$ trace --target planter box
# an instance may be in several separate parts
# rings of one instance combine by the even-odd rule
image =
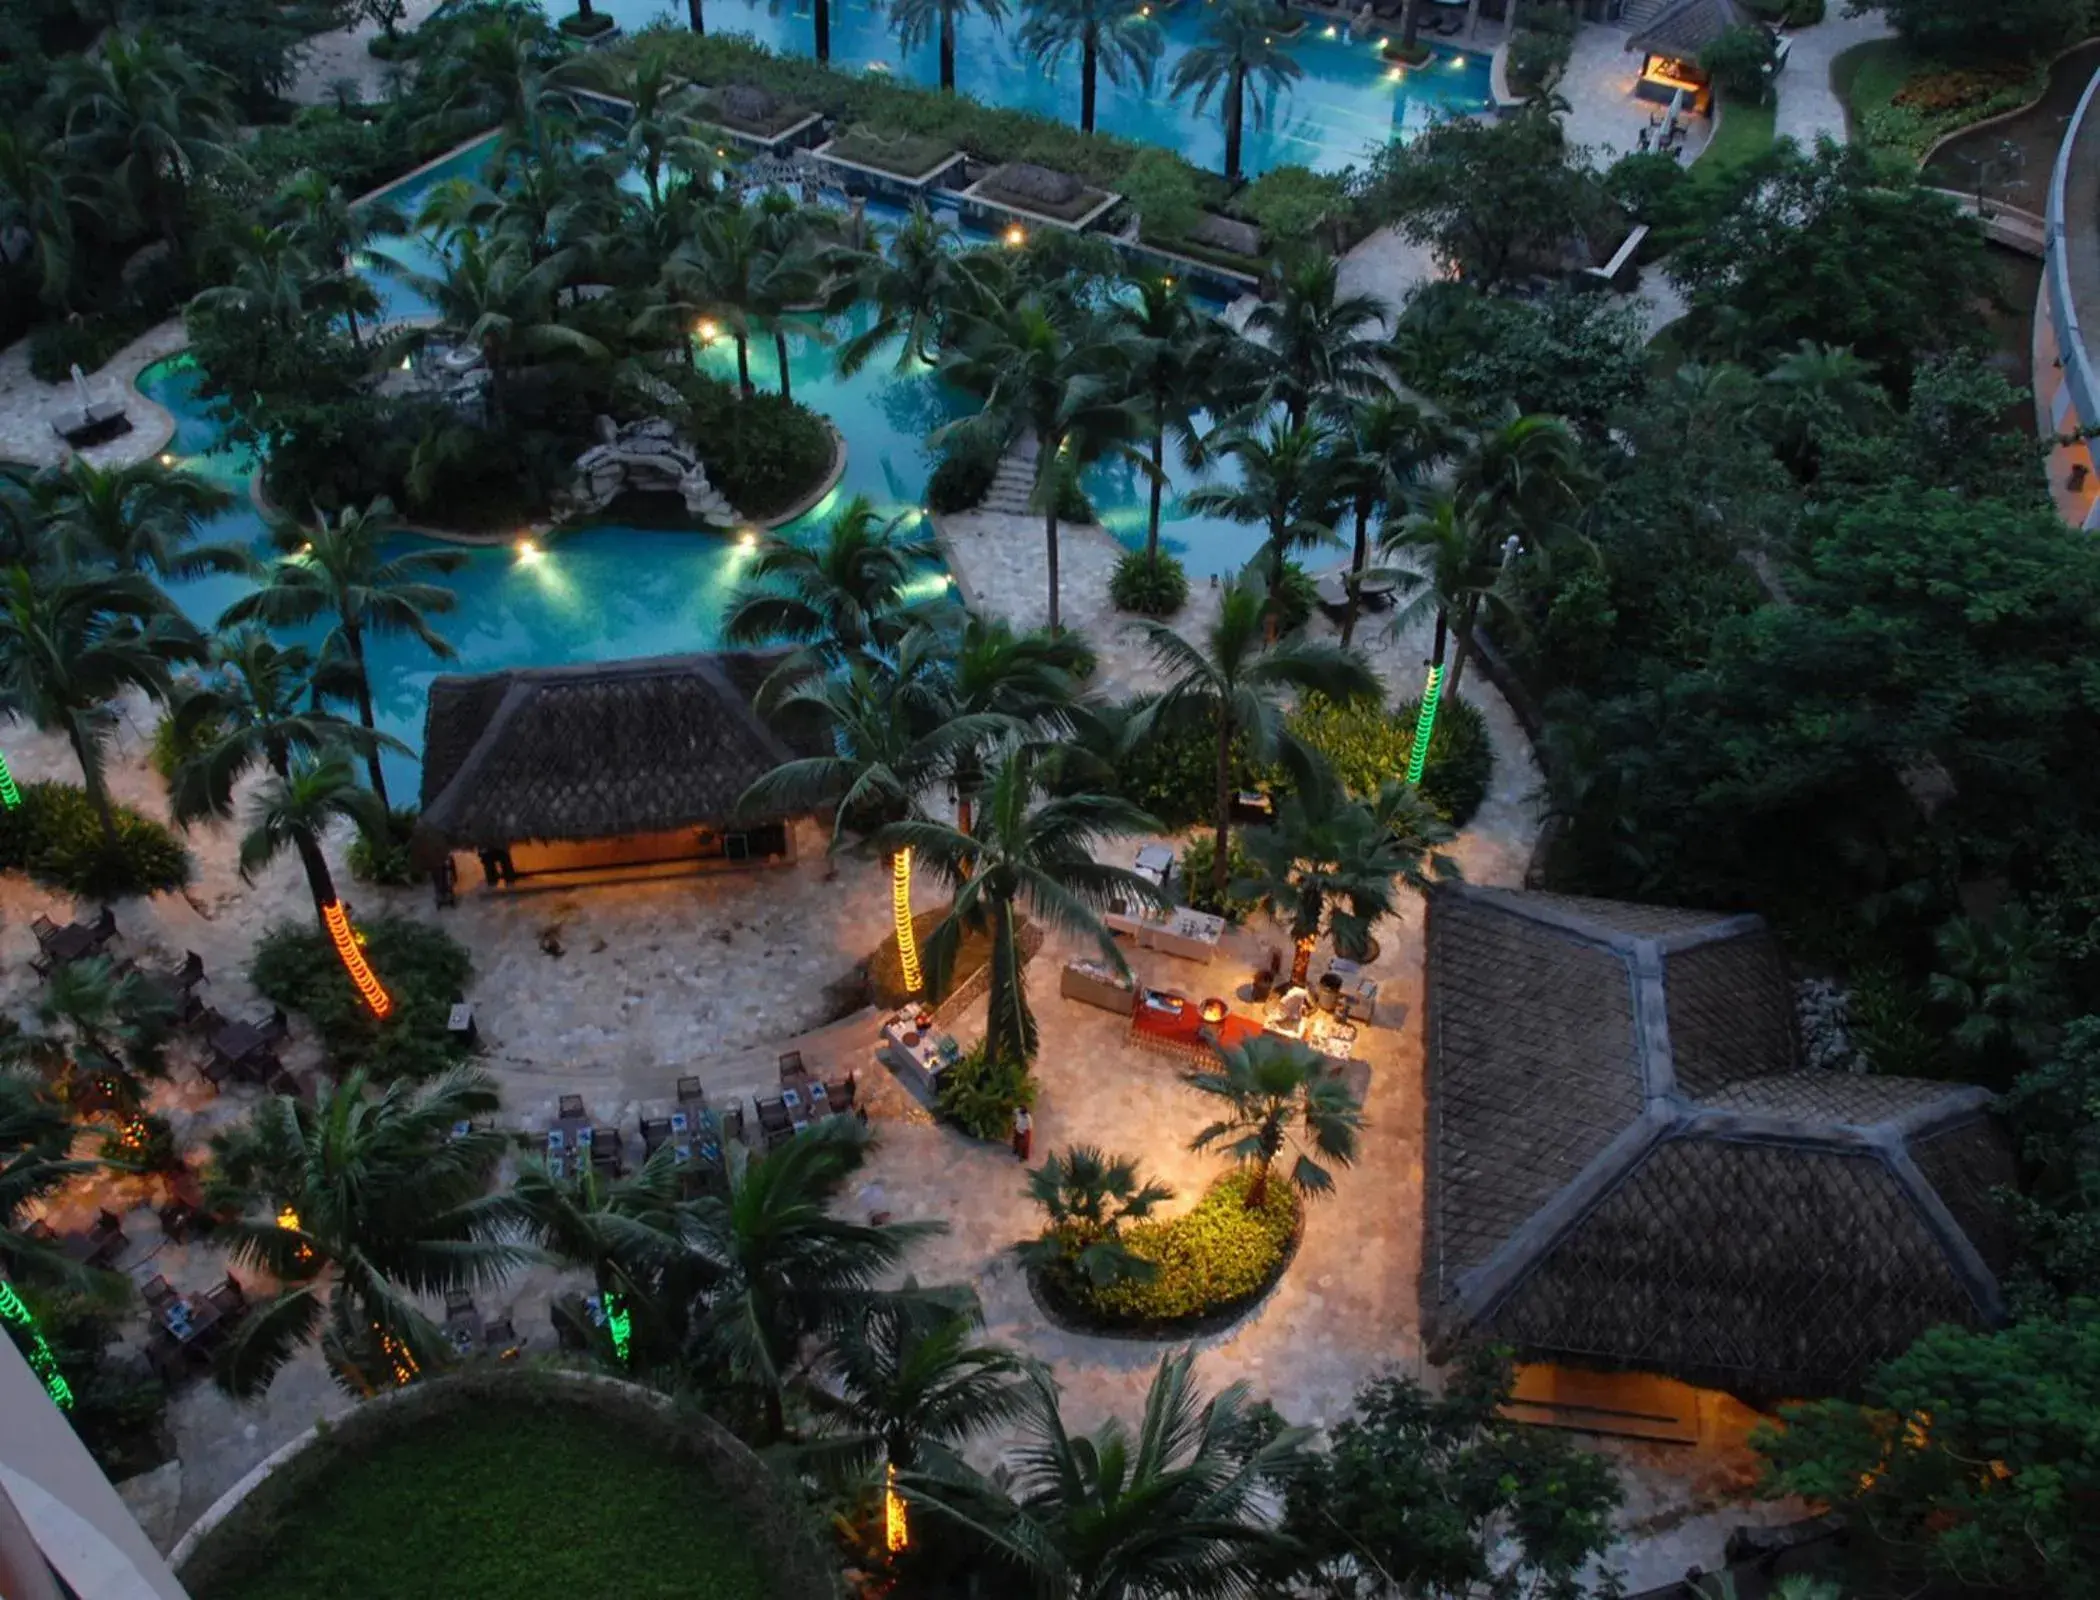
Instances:
[[[812,149],[813,157],[843,186],[854,192],[864,192],[873,197],[907,205],[921,199],[945,177],[953,173],[966,159],[960,151],[952,152],[914,178],[831,154],[837,140],[828,140]]]
[[[994,198],[985,192],[985,179],[960,192],[959,203],[964,222],[997,232],[1015,224],[1028,228],[1051,228],[1072,233],[1092,231],[1123,200],[1120,195],[1099,191],[1103,198],[1082,215],[1070,221],[1030,209],[1006,200]]]
[[[761,154],[782,155],[795,150],[812,148],[824,141],[824,116],[818,112],[813,112],[774,135],[764,135],[743,131],[717,119],[712,124],[725,138],[744,148]]]

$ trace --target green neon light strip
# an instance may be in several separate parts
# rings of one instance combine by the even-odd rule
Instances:
[[[0,1279],[0,1319],[24,1330],[30,1344],[28,1362],[59,1409],[70,1409],[74,1403],[74,1395],[48,1343],[37,1327],[36,1318],[11,1284]]]
[[[607,1319],[607,1328],[617,1357],[623,1365],[628,1361],[631,1344],[631,1315],[618,1296],[609,1293],[604,1296]]]
[[[1438,711],[1444,667],[1440,664],[1430,668],[1424,692],[1406,777],[1407,784],[1419,786],[1426,763],[1426,758]]]
[[[21,798],[18,788],[6,761],[4,755],[0,755],[0,805],[10,810],[17,808],[21,805]]]

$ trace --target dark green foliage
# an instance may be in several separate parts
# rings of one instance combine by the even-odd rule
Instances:
[[[148,754],[149,765],[164,780],[172,780],[180,765],[213,743],[223,733],[220,726],[208,720],[200,720],[186,730],[179,726],[174,714],[164,714],[156,725]]]
[[[280,924],[267,930],[255,944],[249,976],[257,991],[279,1005],[304,1014],[323,1040],[332,1069],[339,1075],[362,1069],[377,1079],[428,1078],[457,1062],[462,1052],[445,1028],[451,1007],[463,994],[472,972],[467,949],[438,927],[408,918],[384,917],[361,924],[367,961],[395,1001],[393,1013],[384,1021],[375,1020],[358,996],[325,934],[311,923]]]
[[[136,1359],[110,1353],[122,1350],[123,1329],[93,1301],[71,1294],[36,1294],[29,1294],[40,1328],[74,1394],[74,1403],[64,1416],[111,1482],[118,1482],[162,1464],[173,1452],[164,1424],[169,1392]],[[23,1333],[10,1321],[6,1329],[26,1358]]]
[[[557,25],[562,35],[583,39],[595,38],[617,26],[616,20],[607,14],[595,11],[587,15],[579,11],[562,16]]]
[[[965,432],[950,435],[945,449],[928,480],[925,496],[926,508],[937,514],[952,514],[975,510],[988,494],[1001,453],[996,437],[988,434]]]
[[[672,1458],[660,1448],[587,1412],[484,1397],[441,1421],[342,1449],[325,1467],[295,1519],[248,1533],[247,1548],[223,1580],[194,1588],[199,1600],[314,1600],[354,1593],[415,1593],[441,1570],[446,1593],[458,1600],[504,1600],[533,1591],[582,1595],[604,1591],[608,1571],[618,1570],[618,1591],[639,1600],[762,1600],[771,1595],[762,1548],[724,1499],[721,1485],[700,1462]],[[641,1527],[675,1530],[675,1537],[637,1539]]]
[[[1502,1353],[1473,1351],[1436,1396],[1409,1377],[1376,1377],[1357,1392],[1354,1414],[1333,1427],[1329,1451],[1315,1454],[1289,1488],[1284,1525],[1304,1548],[1308,1571],[1342,1583],[1345,1571],[1377,1570],[1394,1592],[1410,1594],[1536,1594],[1568,1600],[1587,1591],[1584,1569],[1614,1543],[1613,1515],[1623,1496],[1610,1459],[1580,1447],[1566,1434],[1507,1421],[1498,1410],[1510,1392],[1513,1370]]]
[[[1198,910],[1220,915],[1235,923],[1243,921],[1260,904],[1257,896],[1232,894],[1230,885],[1244,882],[1253,875],[1253,862],[1244,849],[1239,834],[1232,837],[1228,857],[1228,890],[1221,900],[1213,888],[1212,870],[1215,859],[1215,839],[1213,833],[1203,832],[1190,839],[1183,849],[1179,865],[1182,888],[1189,905]]]
[[[419,808],[412,805],[390,808],[386,836],[376,840],[361,832],[348,845],[347,858],[352,875],[361,881],[384,886],[404,886],[417,882],[420,876],[411,857],[409,846],[419,817]]]
[[[171,1125],[165,1116],[145,1111],[137,1119],[135,1142],[128,1142],[119,1131],[112,1131],[102,1139],[98,1152],[99,1159],[116,1170],[150,1174],[180,1171],[184,1164],[182,1154],[176,1145]]]
[[[810,408],[767,391],[739,398],[733,385],[688,375],[679,383],[687,404],[686,426],[713,484],[746,518],[766,518],[782,513],[815,489],[832,463],[836,441],[829,425]]]
[[[1198,723],[1161,726],[1142,742],[1114,758],[1115,792],[1158,818],[1172,832],[1208,819],[1215,788],[1216,732]],[[1233,787],[1253,788],[1262,776],[1243,750],[1235,749]]]
[[[1044,1269],[1040,1281],[1053,1306],[1090,1325],[1162,1338],[1228,1319],[1265,1295],[1284,1270],[1299,1227],[1301,1203],[1289,1183],[1272,1183],[1263,1207],[1250,1211],[1246,1198],[1253,1174],[1236,1170],[1219,1179],[1192,1209],[1172,1219],[1132,1221],[1120,1229],[1120,1242],[1129,1255],[1154,1269],[1097,1286],[1074,1268],[1054,1266]]]
[[[83,789],[51,781],[21,785],[22,805],[0,812],[0,871],[24,871],[38,881],[88,900],[108,900],[180,890],[192,880],[194,866],[187,851],[164,826],[120,804],[114,807],[120,847],[113,857],[108,851],[96,813]]]
[[[2100,1017],[2087,1016],[2070,1023],[2051,1059],[2020,1076],[2007,1096],[2004,1107],[2029,1176],[2023,1192],[2013,1202],[2023,1239],[2022,1263],[2015,1296],[2024,1309],[2059,1315],[2067,1298],[2089,1292],[2100,1279]]]
[[[1024,1061],[990,1059],[981,1042],[940,1075],[937,1102],[938,1112],[975,1139],[1002,1141],[1011,1137],[1015,1109],[1034,1105],[1039,1087]]]
[[[1943,1579],[1987,1595],[2090,1597],[2100,1592],[2100,1524],[2089,1511],[2100,1484],[2100,1441],[2092,1422],[2100,1410],[2100,1305],[2080,1300],[2058,1318],[2030,1318],[1990,1334],[1949,1326],[1932,1330],[1870,1379],[1863,1406],[1835,1400],[1780,1408],[1785,1429],[1767,1428],[1754,1437],[1775,1489],[1831,1504],[1876,1542],[1865,1554],[1884,1570],[1920,1584]]]
[[[57,384],[68,382],[71,369],[76,364],[86,373],[96,372],[127,345],[165,317],[169,306],[158,301],[144,306],[127,306],[70,320],[43,322],[30,334],[29,359],[30,373],[42,383]]]
[[[1179,559],[1162,548],[1152,560],[1142,551],[1130,551],[1120,557],[1110,579],[1109,593],[1113,604],[1120,610],[1155,617],[1167,617],[1180,610],[1187,600],[1189,585],[1185,569]]]
[[[1776,56],[1776,42],[1772,34],[1760,26],[1741,26],[1726,30],[1700,54],[1700,63],[1729,104],[1762,105],[1771,93],[1770,76]]]
[[[1520,94],[1529,97],[1551,92],[1563,77],[1571,57],[1577,22],[1572,9],[1552,4],[1535,4],[1524,9],[1522,20],[1510,44],[1507,69],[1510,86]]]
[[[2083,36],[2090,28],[2093,14],[2088,0],[1992,0],[1981,5],[1972,0],[1877,0],[1876,4],[1899,34],[1925,52],[1957,62],[1977,54],[2022,59],[2046,56]]]
[[[1318,591],[1314,580],[1301,563],[1288,559],[1284,566],[1283,579],[1277,604],[1278,626],[1281,632],[1288,634],[1300,629],[1309,621],[1318,602]],[[1263,582],[1262,558],[1257,556],[1247,572],[1245,581]]]
[[[1375,703],[1342,708],[1315,696],[1289,715],[1289,728],[1325,759],[1347,792],[1359,798],[1375,796],[1383,783],[1404,776],[1412,753],[1420,706],[1419,698],[1405,701],[1390,711]],[[1462,828],[1477,810],[1492,778],[1493,755],[1485,721],[1477,707],[1467,700],[1446,698],[1441,703],[1421,784],[1421,797],[1451,826]]]

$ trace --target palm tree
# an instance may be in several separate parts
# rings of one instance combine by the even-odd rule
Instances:
[[[1507,542],[1498,547],[1475,515],[1447,495],[1439,495],[1425,511],[1382,533],[1381,548],[1410,558],[1417,592],[1396,613],[1391,627],[1397,632],[1413,626],[1426,611],[1434,614],[1434,635],[1429,667],[1442,696],[1456,697],[1483,613],[1491,610],[1515,624],[1522,620],[1505,591],[1504,576],[1513,546]],[[1448,636],[1455,631],[1459,646],[1448,677],[1442,676]]]
[[[1166,480],[1164,455],[1168,439],[1176,441],[1183,466],[1192,471],[1200,469],[1206,457],[1199,415],[1213,395],[1215,369],[1222,356],[1224,337],[1215,321],[1194,307],[1183,286],[1168,278],[1148,276],[1137,281],[1135,294],[1117,302],[1113,313],[1130,349],[1130,389],[1144,404],[1144,432],[1148,435],[1151,467],[1145,556],[1148,563],[1157,563],[1162,500]]]
[[[1363,1120],[1360,1107],[1343,1079],[1317,1051],[1299,1041],[1263,1034],[1221,1051],[1222,1068],[1185,1073],[1189,1085],[1224,1102],[1224,1115],[1195,1134],[1189,1148],[1200,1152],[1218,1147],[1254,1174],[1244,1201],[1249,1211],[1265,1206],[1272,1169],[1288,1142],[1298,1148],[1289,1179],[1302,1194],[1316,1196],[1331,1192],[1335,1181],[1323,1162],[1344,1166],[1353,1164]]]
[[[967,1287],[922,1290],[908,1278],[901,1295],[874,1297],[864,1315],[839,1327],[824,1351],[819,1382],[804,1393],[819,1419],[819,1435],[797,1447],[796,1458],[822,1469],[911,1471],[931,1455],[946,1458],[967,1439],[1014,1420],[1024,1407],[1023,1362],[1007,1350],[975,1342],[983,1323],[982,1308]]]
[[[1563,418],[1520,413],[1511,405],[1500,418],[1475,429],[1453,465],[1452,493],[1471,517],[1497,542],[1513,533],[1527,543],[1541,544],[1567,527],[1589,478],[1578,439]]]
[[[118,849],[118,831],[104,771],[105,744],[117,718],[112,702],[128,691],[141,691],[151,700],[164,703],[173,689],[169,663],[196,657],[194,633],[173,616],[167,599],[142,576],[61,575],[40,581],[18,566],[0,578],[0,706],[47,732],[63,732],[71,746],[110,851]]]
[[[1007,14],[1005,0],[892,0],[888,14],[902,53],[921,47],[930,37],[939,37],[939,88],[946,93],[955,90],[956,31],[961,21],[973,14],[981,14],[995,24],[1003,24]]]
[[[265,1272],[279,1287],[255,1303],[218,1354],[216,1381],[236,1398],[260,1395],[299,1348],[318,1335],[330,1370],[347,1388],[366,1394],[448,1361],[452,1347],[415,1299],[455,1289],[493,1286],[531,1254],[507,1236],[507,1212],[500,1197],[485,1192],[510,1141],[505,1132],[473,1125],[500,1106],[494,1083],[479,1073],[455,1071],[423,1086],[397,1081],[370,1095],[363,1073],[319,1085],[312,1105],[292,1097],[267,1098],[244,1124],[214,1136],[207,1194],[213,1209],[238,1213],[221,1231],[235,1263]]]
[[[362,755],[372,743],[403,750],[398,740],[368,731],[318,707],[320,692],[328,678],[304,646],[281,647],[259,625],[245,624],[220,633],[211,640],[208,676],[177,688],[171,713],[187,753],[170,779],[171,814],[179,824],[232,815],[234,785],[258,765],[287,780],[295,756],[312,757],[341,746]]]
[[[42,304],[61,312],[71,307],[79,265],[78,224],[84,220],[109,221],[111,214],[95,173],[70,157],[63,139],[47,139],[33,128],[0,128],[0,230],[28,241]]]
[[[830,27],[831,17],[829,0],[813,0],[812,20],[813,24],[813,54],[818,63],[828,63],[830,59]],[[779,15],[785,0],[770,0],[769,10],[773,16]]]
[[[1031,1267],[1063,1270],[1081,1275],[1097,1288],[1128,1281],[1141,1281],[1156,1275],[1158,1264],[1132,1254],[1120,1237],[1123,1223],[1143,1220],[1174,1195],[1170,1186],[1142,1177],[1136,1158],[1105,1155],[1097,1146],[1076,1145],[1050,1157],[1030,1173],[1027,1193],[1049,1217],[1044,1235],[1016,1246],[1016,1254]]]
[[[43,550],[63,566],[105,564],[121,574],[149,573],[163,581],[184,580],[210,572],[241,572],[248,566],[244,553],[231,545],[191,545],[200,523],[232,506],[232,495],[206,480],[153,459],[104,469],[76,456],[63,467],[50,469],[36,479],[31,492],[43,519]]]
[[[1888,407],[1888,392],[1874,380],[1875,365],[1856,356],[1849,347],[1821,345],[1805,339],[1768,369],[1754,410],[1774,437],[1775,446],[1803,481],[1814,479],[1820,467],[1820,438],[1840,429],[1860,429]]]
[[[1238,464],[1237,482],[1200,485],[1183,498],[1190,510],[1263,526],[1266,538],[1258,558],[1267,587],[1265,636],[1272,644],[1280,631],[1288,561],[1293,550],[1335,542],[1333,526],[1342,489],[1334,430],[1318,420],[1292,424],[1272,417],[1262,428],[1234,427],[1212,441],[1213,452]]]
[[[221,628],[257,620],[274,626],[297,626],[325,616],[332,624],[318,652],[323,664],[342,663],[358,704],[360,725],[375,738],[365,752],[371,787],[383,805],[387,802],[365,647],[367,636],[411,635],[442,661],[454,655],[453,647],[430,626],[429,616],[452,611],[458,602],[452,590],[428,580],[458,570],[466,558],[458,551],[422,550],[386,558],[383,543],[393,527],[393,505],[382,497],[363,509],[346,508],[332,516],[318,511],[311,525],[280,517],[273,519],[270,536],[282,554],[256,591],[235,602],[220,618]]]
[[[897,370],[906,370],[914,363],[930,364],[937,359],[952,318],[963,308],[980,308],[987,298],[986,287],[973,270],[972,257],[962,250],[960,230],[930,214],[922,201],[915,201],[910,213],[888,230],[880,249],[866,253],[859,261],[854,288],[858,299],[874,306],[875,316],[869,327],[839,350],[838,367],[844,376],[856,375],[877,352],[897,341]]]
[[[1263,764],[1282,760],[1304,779],[1317,771],[1318,758],[1285,726],[1283,696],[1288,693],[1318,693],[1340,704],[1379,694],[1378,680],[1360,656],[1337,647],[1296,638],[1265,643],[1263,620],[1267,607],[1262,594],[1242,582],[1225,588],[1217,617],[1198,645],[1158,622],[1141,624],[1165,689],[1133,718],[1125,737],[1135,746],[1160,727],[1189,719],[1210,722],[1216,734],[1213,893],[1221,903],[1228,889],[1234,743],[1244,739],[1249,756]]]
[[[1337,468],[1342,488],[1353,502],[1355,525],[1341,642],[1350,645],[1360,612],[1361,590],[1370,548],[1370,520],[1375,511],[1385,526],[1394,527],[1415,506],[1431,468],[1455,449],[1455,431],[1435,412],[1415,401],[1383,391],[1368,398],[1339,400],[1333,407],[1340,429]]]
[[[36,1015],[43,1034],[19,1036],[33,1055],[56,1048],[63,1055],[63,1065],[46,1054],[45,1063],[55,1067],[68,1088],[64,1097],[75,1100],[80,1085],[90,1084],[123,1115],[136,1114],[147,1096],[143,1080],[165,1081],[170,1074],[163,1050],[172,1032],[173,1008],[166,996],[135,968],[120,969],[105,955],[56,967],[37,998]]]
[[[370,838],[386,838],[388,815],[382,798],[357,782],[348,758],[338,753],[296,759],[289,776],[269,778],[258,791],[250,808],[249,829],[240,843],[239,864],[243,880],[250,882],[288,849],[300,859],[323,931],[328,931],[328,910],[340,904],[322,845],[327,829],[337,820],[350,820]]]
[[[1176,96],[1195,90],[1195,108],[1200,115],[1214,94],[1220,94],[1225,133],[1225,180],[1234,187],[1240,182],[1243,126],[1249,118],[1257,129],[1266,123],[1269,99],[1303,75],[1303,69],[1286,50],[1276,46],[1273,31],[1276,23],[1259,0],[1229,0],[1210,20],[1204,43],[1190,50],[1174,68],[1169,92]]]
[[[92,1276],[56,1246],[39,1241],[21,1230],[29,1206],[56,1192],[77,1175],[95,1170],[95,1163],[68,1158],[77,1130],[67,1110],[22,1077],[0,1072],[0,1275],[11,1281],[44,1283],[59,1287],[86,1288]]]
[[[821,543],[813,544],[775,532],[764,536],[745,582],[731,595],[722,632],[726,643],[745,647],[783,639],[809,648],[796,670],[835,665],[854,655],[896,644],[913,617],[904,604],[908,584],[939,560],[936,541],[908,527],[903,515],[883,519],[864,495],[855,495],[831,518]]]
[[[862,1224],[831,1214],[830,1206],[863,1163],[871,1135],[857,1120],[830,1117],[760,1158],[734,1142],[727,1147],[727,1193],[705,1195],[689,1204],[685,1242],[711,1275],[695,1309],[692,1352],[719,1362],[733,1380],[758,1390],[770,1438],[785,1431],[784,1393],[810,1338],[834,1338],[872,1313],[879,1302],[873,1286],[900,1263],[913,1244],[946,1230],[942,1223]]]
[[[302,329],[313,309],[309,304],[309,291],[319,284],[320,272],[298,246],[289,227],[247,223],[230,228],[217,243],[218,251],[232,264],[223,281],[201,290],[190,302],[194,309],[264,322],[278,336],[292,337]]]
[[[1021,54],[1047,74],[1054,74],[1076,49],[1080,57],[1082,131],[1094,132],[1097,75],[1104,75],[1117,87],[1133,81],[1149,91],[1153,70],[1165,46],[1161,33],[1138,0],[1027,0],[1028,15],[1017,40]]]
[[[661,205],[663,170],[673,152],[692,146],[694,136],[700,129],[700,90],[677,72],[669,48],[653,43],[642,48],[607,88],[632,108],[622,132],[629,168],[641,175],[650,208]]]
[[[487,406],[491,423],[500,426],[508,413],[515,372],[529,360],[569,358],[596,361],[608,355],[598,340],[557,320],[555,296],[569,281],[579,259],[574,249],[558,249],[534,261],[532,244],[510,235],[485,244],[476,229],[459,226],[446,238],[438,275],[405,273],[405,281],[435,306],[437,320],[432,326],[407,330],[396,340],[398,348],[413,348],[438,335],[479,350],[488,370]]]
[[[768,298],[766,279],[770,258],[757,218],[748,207],[717,208],[702,215],[695,235],[663,267],[663,279],[673,299],[667,309],[682,320],[695,316],[718,324],[734,339],[740,393],[755,393],[749,367],[749,342],[762,319]]]
[[[557,134],[583,118],[578,93],[599,70],[587,54],[563,57],[550,41],[546,21],[537,12],[509,12],[477,25],[462,38],[451,39],[432,65],[430,90],[439,107],[429,120],[452,132],[498,125],[506,131],[500,154],[505,160],[518,149],[542,154],[554,148]]]
[[[227,76],[148,32],[110,32],[93,53],[59,62],[52,91],[64,111],[63,136],[67,150],[92,169],[109,173],[115,187],[156,227],[179,261],[187,260],[190,196],[196,177],[215,164],[232,162],[237,123]]]
[[[752,310],[758,327],[773,336],[782,397],[792,399],[788,337],[792,334],[824,345],[830,342],[819,304],[828,286],[831,249],[826,237],[834,227],[832,213],[820,206],[800,204],[783,190],[769,189],[755,206],[755,229],[762,250],[754,265]]]
[[[951,771],[957,752],[1017,730],[1008,718],[981,714],[955,716],[939,666],[946,643],[928,628],[913,630],[884,658],[849,660],[825,678],[797,686],[778,700],[779,717],[809,716],[831,731],[833,754],[792,759],[754,782],[737,803],[739,812],[764,815],[800,815],[828,804],[834,807],[833,850],[839,849],[845,831],[855,831],[881,848],[891,875],[893,922],[907,988],[917,989],[921,967],[911,908],[912,855],[881,842],[883,827],[918,815],[922,795]]]
[[[1003,618],[986,619],[971,613],[954,639],[949,692],[952,707],[959,713],[996,715],[1009,718],[1040,740],[1059,740],[1070,732],[1070,717],[1080,696],[1080,683],[1094,672],[1095,656],[1081,635],[1042,631],[1018,632]],[[982,780],[982,749],[958,750],[955,768],[957,830],[970,833],[973,801]]]
[[[406,231],[406,219],[385,201],[367,200],[356,204],[322,172],[310,169],[295,174],[280,190],[274,204],[295,247],[324,275],[311,287],[343,313],[353,346],[363,347],[359,315],[375,313],[377,300],[370,278],[398,276],[402,268],[392,255],[368,248],[374,240]]]
[[[1322,933],[1331,933],[1338,954],[1360,961],[1367,952],[1374,924],[1395,913],[1396,881],[1423,892],[1432,879],[1451,876],[1455,865],[1431,848],[1452,838],[1451,831],[1409,786],[1389,779],[1375,805],[1347,797],[1336,783],[1317,783],[1281,798],[1274,828],[1249,833],[1244,844],[1253,869],[1248,882],[1234,884],[1235,893],[1252,893],[1270,915],[1290,925],[1295,954],[1289,982],[1306,986],[1311,955]]]
[[[1114,1418],[1088,1436],[1072,1437],[1061,1418],[1057,1385],[1046,1369],[1032,1368],[1024,1444],[1007,1490],[964,1468],[914,1473],[905,1484],[915,1501],[983,1542],[998,1565],[1013,1569],[1039,1595],[1066,1600],[1141,1600],[1169,1596],[1245,1596],[1288,1557],[1292,1547],[1271,1514],[1276,1490],[1295,1473],[1311,1435],[1307,1428],[1267,1428],[1255,1416],[1246,1384],[1233,1384],[1206,1403],[1193,1381],[1193,1350],[1162,1356],[1136,1433]]]
[[[1250,338],[1258,336],[1269,362],[1267,396],[1284,401],[1292,424],[1304,423],[1318,398],[1371,395],[1385,389],[1384,349],[1377,339],[1385,318],[1382,302],[1368,294],[1343,294],[1339,287],[1339,261],[1324,252],[1306,250],[1276,266],[1271,277],[1273,292],[1247,317],[1246,330]]]
[[[1073,328],[1039,294],[1029,294],[1017,303],[967,320],[959,346],[942,366],[943,376],[984,400],[979,415],[938,431],[930,442],[937,443],[952,431],[990,436],[1003,444],[1031,435],[1036,449],[1033,499],[1044,518],[1048,580],[1048,625],[1054,633],[1060,626],[1058,525],[1060,496],[1086,466],[1111,454],[1142,461],[1126,441],[1138,426],[1135,402],[1113,397],[1128,390],[1122,372],[1129,351],[1110,324],[1090,318]]]
[[[1130,870],[1098,861],[1097,849],[1112,838],[1161,831],[1157,821],[1123,800],[1083,793],[1043,799],[1035,779],[1033,751],[1016,746],[992,773],[971,831],[919,819],[896,822],[877,837],[887,849],[911,852],[953,890],[952,908],[932,939],[932,969],[944,979],[965,928],[991,927],[985,1048],[988,1059],[1026,1065],[1034,1060],[1039,1041],[1036,1022],[1028,1001],[1017,914],[1022,900],[1038,920],[1072,936],[1093,939],[1107,963],[1122,972],[1127,966],[1101,914],[1135,904],[1163,910],[1168,903],[1156,885]]]

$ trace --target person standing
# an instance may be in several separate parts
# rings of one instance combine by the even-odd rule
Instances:
[[[1029,1160],[1032,1146],[1032,1118],[1026,1106],[1016,1106],[1013,1118],[1012,1145],[1018,1159],[1025,1164]]]

